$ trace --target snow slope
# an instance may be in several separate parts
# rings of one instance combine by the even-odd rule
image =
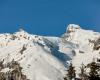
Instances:
[[[100,53],[99,55],[100,49],[96,50],[93,50],[94,43],[92,42],[95,41],[100,37],[100,33],[98,32],[94,32],[90,30],[86,30],[82,29],[81,28],[80,26],[73,24],[71,24],[67,26],[66,33],[65,33],[60,37],[54,37],[42,36],[30,34],[26,32],[23,30],[21,30],[13,34],[6,33],[4,34],[0,34],[0,59],[1,61],[4,60],[4,63],[10,62],[14,59],[15,61],[19,62],[22,68],[23,73],[27,76],[28,79],[33,80],[63,80],[64,74],[65,76],[65,70],[67,69],[70,62],[71,61],[74,65],[77,72],[78,74],[79,72],[79,68],[82,63],[87,64],[93,60],[93,59],[100,58]],[[99,43],[98,47],[100,45]],[[7,71],[9,70],[8,68]]]
[[[50,40],[53,40],[52,42],[48,40],[48,39],[41,36],[33,35],[29,34],[26,32],[22,30],[13,34],[0,34],[0,59],[2,62],[3,58],[5,63],[10,62],[14,59],[16,61],[18,61],[23,69],[23,73],[28,76],[26,77],[31,80],[62,80],[63,78],[64,70],[64,66],[62,62],[56,57],[53,54],[51,50],[52,49],[55,47],[56,43],[51,37]],[[58,37],[57,40],[59,39]]]
[[[94,42],[98,39],[100,38],[100,33],[98,32],[94,32],[91,30],[85,30],[80,27],[78,26],[80,25],[71,24],[67,27],[67,31],[62,37],[64,42],[68,44],[68,42],[75,44],[73,45],[75,46],[68,48],[70,47],[67,47],[68,51],[70,49],[74,50],[75,54],[76,55],[72,57],[72,60],[71,60],[76,69],[77,73],[81,72],[79,71],[80,69],[80,65],[83,64],[85,65],[89,63],[94,60],[96,61],[97,58],[100,59],[100,49],[96,50],[93,49],[94,45]],[[64,51],[67,55],[68,54],[67,51],[65,52],[66,49],[66,46],[62,47],[64,48],[65,48],[65,50],[62,50],[62,48],[61,49],[63,53]],[[99,39],[98,45],[100,46],[100,41]],[[68,30],[71,28],[71,31]]]

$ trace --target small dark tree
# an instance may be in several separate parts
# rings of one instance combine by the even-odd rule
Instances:
[[[94,62],[92,62],[86,66],[90,68],[89,76],[89,80],[100,80],[100,65],[97,63],[93,61]]]
[[[65,80],[70,80],[75,79],[76,75],[75,70],[72,63],[70,63],[70,65],[67,71],[68,73],[67,74],[67,78],[66,76]]]
[[[22,68],[18,62],[13,60],[14,61],[12,61],[8,63],[3,64],[2,60],[0,63],[1,71],[0,69],[0,80],[28,80],[26,76],[26,74],[25,76],[22,72]],[[6,68],[9,68],[9,71],[5,72],[2,72],[1,70],[4,69]],[[6,67],[1,67],[4,66]],[[8,66],[5,66],[6,65]],[[11,69],[13,70],[10,70]]]
[[[68,80],[67,77],[64,77],[64,80]]]
[[[86,67],[82,62],[81,68],[80,66],[81,73],[79,75],[81,80],[89,80],[87,75],[86,72]]]

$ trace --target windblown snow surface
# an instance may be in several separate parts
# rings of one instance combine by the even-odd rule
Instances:
[[[62,80],[66,73],[66,69],[68,68],[70,62],[72,62],[75,67],[77,74],[80,72],[80,66],[82,63],[86,65],[94,59],[96,58],[100,58],[100,49],[96,50],[93,49],[94,44],[93,41],[96,41],[99,37],[100,39],[100,33],[98,32],[94,32],[90,30],[85,30],[83,29],[79,26],[74,24],[70,24],[67,28],[65,33],[60,37],[42,36],[30,34],[26,32],[23,30],[21,30],[13,34],[6,33],[2,34],[0,34],[0,58],[1,62],[3,59],[5,63],[12,61],[14,58],[14,60],[19,62],[21,67],[23,68],[22,70],[23,74],[25,74],[29,80]],[[100,46],[100,42],[99,41],[98,46]],[[4,70],[6,71],[10,70],[8,69]]]

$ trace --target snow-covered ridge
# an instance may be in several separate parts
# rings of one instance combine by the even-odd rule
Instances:
[[[87,64],[93,60],[93,58],[100,58],[99,51],[100,53],[100,42],[99,37],[100,39],[100,33],[98,32],[94,32],[90,30],[86,30],[82,29],[79,25],[73,24],[69,24],[66,31],[61,37],[54,37],[42,36],[30,34],[25,31],[21,29],[21,30],[12,34],[7,33],[3,34],[0,34],[0,61],[2,61],[3,59],[4,63],[12,62],[10,61],[14,60],[17,61],[23,69],[22,70],[23,74],[27,76],[28,79],[33,80],[63,80],[63,78],[65,74],[65,70],[67,69],[70,62],[71,60],[72,62],[76,68],[77,73],[79,72],[79,68],[82,63]],[[7,71],[9,70],[7,67]]]
[[[99,32],[95,32],[91,30],[86,30],[82,29],[79,25],[71,24],[70,25],[69,24],[65,34],[63,34],[62,38],[64,42],[68,42],[72,43],[76,45],[76,47],[74,47],[74,50],[76,54],[77,55],[72,58],[72,62],[74,65],[75,67],[76,65],[76,69],[78,72],[79,67],[82,63],[86,65],[87,64],[92,61],[93,61],[94,58],[96,60],[98,57],[100,60],[100,53],[99,55],[100,49],[99,50],[100,46],[100,33]],[[70,29],[71,27],[71,31]]]
[[[7,34],[0,34],[0,60],[5,62],[4,63],[12,62],[10,61],[14,60],[20,63],[21,67],[23,68],[23,72],[27,77],[28,79],[33,80],[61,80],[63,79],[64,69],[65,69],[63,64],[62,61],[57,58],[56,53],[54,57],[53,52],[53,51],[57,45],[57,44],[59,40],[59,38],[55,37],[46,37],[35,35],[30,34],[23,30],[22,30],[20,31],[19,31],[13,34],[5,33]],[[57,52],[56,49],[55,51]],[[8,72],[8,67],[7,70]]]

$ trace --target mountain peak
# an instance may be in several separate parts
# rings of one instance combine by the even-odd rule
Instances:
[[[67,27],[66,32],[71,33],[69,32],[73,32],[77,29],[80,29],[81,27],[79,25],[73,24],[69,24]]]

